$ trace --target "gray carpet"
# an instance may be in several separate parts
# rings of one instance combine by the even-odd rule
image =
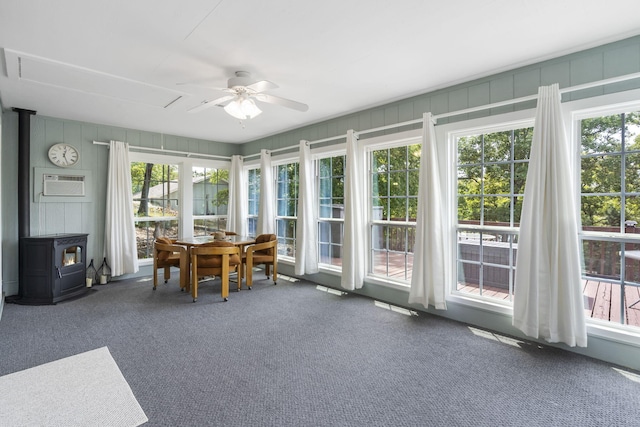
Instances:
[[[107,345],[149,421],[145,426],[596,426],[640,426],[640,378],[635,372],[626,377],[606,363],[538,344],[496,339],[492,334],[481,334],[460,323],[424,314],[414,318],[376,307],[370,299],[353,295],[338,296],[316,290],[309,282],[289,283],[281,279],[276,287],[259,272],[252,291],[231,292],[228,303],[221,300],[219,281],[201,284],[197,304],[179,290],[175,279],[153,291],[149,278],[117,282],[95,287],[89,296],[51,306],[33,307],[7,304],[0,325],[0,376]]]

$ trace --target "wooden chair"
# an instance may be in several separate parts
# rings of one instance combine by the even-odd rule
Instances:
[[[193,302],[196,302],[198,297],[198,279],[207,276],[219,276],[221,279],[221,295],[224,301],[228,301],[229,287],[229,274],[237,270],[241,262],[240,258],[239,249],[232,242],[220,241],[213,242],[191,248],[191,290]]]
[[[244,254],[242,254],[242,264],[246,266],[246,281],[248,289],[252,288],[253,270],[254,266],[262,264],[265,266],[265,274],[269,279],[271,265],[273,268],[273,277],[274,285],[277,284],[277,238],[275,234],[261,234],[256,237],[255,244],[248,245]]]
[[[170,267],[178,267],[180,270],[180,289],[184,290],[189,288],[189,259],[186,247],[177,244],[171,239],[164,237],[159,237],[154,241],[153,258],[153,290],[156,290],[158,282],[158,269],[164,269],[164,282],[167,283],[170,278]]]

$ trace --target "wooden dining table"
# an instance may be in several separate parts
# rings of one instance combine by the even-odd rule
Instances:
[[[216,239],[211,235],[204,236],[200,236],[188,237],[176,240],[174,244],[182,245],[187,247],[188,264],[189,268],[188,279],[188,284],[192,283],[190,275],[191,270],[190,249],[194,246],[199,246],[216,241],[225,241],[233,243],[235,246],[239,247],[240,257],[243,255],[245,246],[255,243],[255,236],[247,236],[231,235],[227,236],[223,239]],[[238,267],[238,290],[240,289],[243,275],[242,272],[242,262]]]

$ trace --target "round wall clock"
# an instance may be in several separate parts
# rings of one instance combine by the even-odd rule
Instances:
[[[48,152],[48,156],[50,161],[57,166],[64,167],[68,167],[74,165],[78,162],[79,158],[79,154],[78,150],[74,147],[68,144],[64,143],[58,143],[51,146]]]

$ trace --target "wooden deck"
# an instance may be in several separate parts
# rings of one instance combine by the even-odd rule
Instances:
[[[584,280],[583,285],[584,305],[585,315],[591,318],[640,327],[640,287],[632,286],[626,286],[625,291],[623,321],[621,323],[621,316],[620,297],[621,293],[620,286],[594,280]],[[405,260],[403,254],[389,254],[388,259],[383,254],[379,254],[375,260],[374,274],[379,276],[388,277],[392,279],[411,281],[411,269],[405,272]],[[481,294],[485,297],[509,301],[509,294],[505,289],[488,286],[484,286]],[[459,283],[457,290],[464,293],[479,295],[480,291],[478,285]],[[342,260],[338,258],[332,258],[332,265],[341,266]]]
[[[595,319],[603,320],[620,324],[621,323],[632,326],[640,327],[640,287],[630,286],[625,286],[624,308],[620,308],[621,294],[621,286],[609,283],[592,280],[584,280],[583,284],[584,306],[585,316]],[[486,297],[505,300],[509,300],[509,294],[503,289],[491,287],[484,287],[482,295]],[[480,294],[479,286],[459,284],[458,291],[478,295]],[[623,317],[623,322],[621,322],[621,312]]]

